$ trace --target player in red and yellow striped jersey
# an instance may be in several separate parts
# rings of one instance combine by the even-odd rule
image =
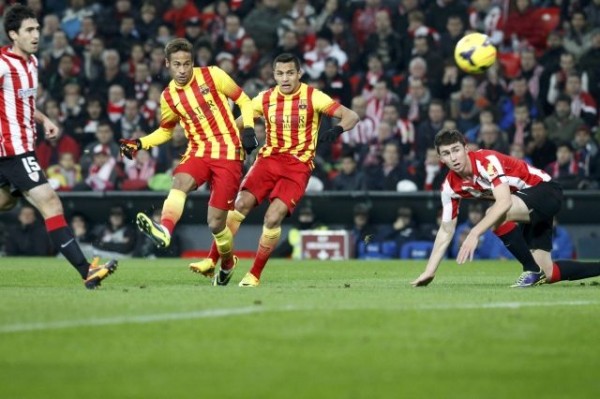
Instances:
[[[227,212],[232,209],[242,174],[242,164],[246,153],[251,153],[258,145],[254,130],[253,110],[251,100],[226,72],[216,67],[193,68],[192,44],[184,39],[174,39],[165,46],[166,64],[172,79],[161,95],[161,120],[159,128],[149,135],[136,140],[121,140],[121,149],[124,155],[131,158],[138,149],[149,149],[171,140],[173,130],[178,122],[184,128],[188,143],[188,147],[174,173],[172,188],[163,206],[160,225],[143,213],[137,215],[137,226],[160,247],[168,246],[174,229],[182,214],[187,194],[206,182],[210,184],[211,190],[207,218],[209,227],[214,237],[221,260],[221,278],[215,278],[215,284],[226,285],[236,261],[233,255],[233,236],[226,224]],[[232,99],[241,109],[243,125],[241,137],[227,99]],[[198,271],[212,277],[214,268]]]
[[[263,230],[252,269],[241,282],[239,286],[252,287],[258,285],[262,271],[281,235],[281,224],[285,217],[290,215],[303,196],[312,170],[317,142],[333,142],[345,131],[354,127],[360,118],[356,113],[334,101],[329,96],[318,90],[300,82],[302,74],[299,60],[293,55],[284,53],[276,57],[273,63],[274,75],[277,86],[261,93],[252,100],[255,115],[264,117],[267,132],[266,143],[261,149],[256,160],[243,181],[235,203],[235,210],[229,213],[227,225],[235,235],[241,223],[249,212],[266,198],[271,201],[264,218]],[[322,115],[339,118],[339,124],[319,135],[318,131]],[[206,263],[216,263],[218,256],[214,243]]]

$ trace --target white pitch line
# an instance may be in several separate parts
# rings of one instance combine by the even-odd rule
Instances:
[[[477,309],[517,309],[531,307],[580,306],[600,305],[600,301],[564,301],[560,302],[506,302],[446,305],[442,304],[410,306],[388,307],[339,307],[325,308],[288,306],[272,308],[258,307],[260,306],[237,308],[209,309],[191,312],[169,313],[133,316],[120,316],[105,318],[71,320],[0,325],[0,334],[37,331],[54,330],[94,326],[104,326],[130,324],[146,324],[170,321],[228,317],[269,312],[312,311],[354,311],[358,310],[405,311],[450,310]]]

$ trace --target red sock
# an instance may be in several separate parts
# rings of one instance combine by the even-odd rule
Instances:
[[[215,241],[213,240],[209,251],[208,258],[210,258],[213,262],[215,264],[217,263],[220,257]]]
[[[161,224],[167,229],[170,235],[173,235],[173,232],[176,224],[173,220],[166,218],[162,218],[161,220]]]
[[[258,250],[257,250],[255,259],[252,267],[250,271],[256,278],[260,279],[261,274],[273,250],[277,245],[281,232],[281,226],[273,229],[269,229],[263,226],[263,232],[259,240]]]
[[[553,266],[552,275],[549,281],[550,284],[561,281],[561,275],[559,266],[555,263],[553,263]]]

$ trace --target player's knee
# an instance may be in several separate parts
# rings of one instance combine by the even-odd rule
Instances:
[[[252,202],[247,198],[244,196],[240,195],[236,198],[234,206],[236,210],[244,215],[247,215],[251,210],[253,206]]]
[[[264,221],[264,226],[270,229],[272,229],[280,226],[285,216],[285,214],[281,214],[281,212],[272,210],[270,210],[265,214]]]
[[[174,176],[173,181],[172,188],[178,190],[188,193],[192,191],[196,187],[196,183],[192,176],[187,174],[181,173]]]
[[[220,233],[226,226],[226,214],[224,215],[215,215],[208,218],[207,223],[208,221],[208,226],[212,233],[215,234]]]

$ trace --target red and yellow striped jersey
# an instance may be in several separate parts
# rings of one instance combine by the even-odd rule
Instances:
[[[254,111],[264,117],[266,130],[266,142],[259,152],[259,157],[266,157],[277,154],[286,153],[294,156],[311,167],[315,154],[317,135],[321,119],[321,114],[332,116],[340,105],[327,95],[319,90],[302,83],[295,93],[287,95],[282,94],[277,87],[272,88],[258,94],[252,101]]]
[[[188,142],[188,147],[185,155],[203,158],[235,160],[243,160],[246,154],[241,148],[240,134],[235,122],[228,99],[232,99],[241,109],[244,126],[254,127],[252,104],[250,99],[226,72],[216,66],[194,68],[192,78],[189,83],[184,86],[179,86],[173,79],[164,90],[161,96],[161,120],[159,128],[151,134],[140,139],[144,148],[149,148],[163,143],[171,139],[172,132],[178,121],[184,129]]]

